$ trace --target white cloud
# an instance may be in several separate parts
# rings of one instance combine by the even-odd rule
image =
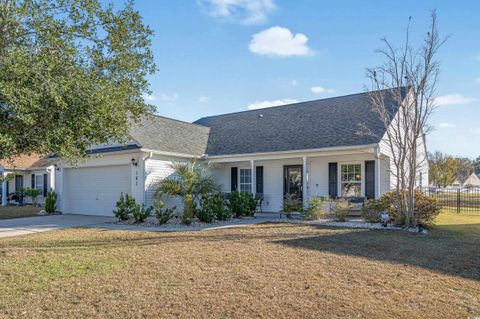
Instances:
[[[441,123],[439,123],[438,127],[441,128],[451,128],[456,127],[456,125],[451,123],[443,122]]]
[[[314,86],[316,87],[312,87],[311,90],[312,92],[317,94],[324,93],[332,93],[336,92],[334,90],[330,88],[326,88],[319,86]]]
[[[296,103],[299,101],[292,99],[278,99],[280,100],[264,101],[257,101],[247,106],[247,109],[250,110],[266,108],[284,105],[289,104]]]
[[[291,81],[291,85],[293,86],[297,86],[298,85],[298,81],[294,79],[292,80]]]
[[[249,46],[251,52],[259,55],[263,55],[271,57],[307,56],[315,55],[315,52],[307,46],[308,39],[306,35],[299,33],[294,35],[289,29],[277,26],[275,26],[255,34],[253,36]]]
[[[448,95],[440,96],[435,99],[435,104],[439,106],[452,105],[458,105],[467,104],[475,101],[475,99],[470,97],[467,97],[461,94],[450,94]]]
[[[205,103],[209,101],[209,97],[205,96],[200,96],[198,99],[199,102],[201,103]]]
[[[246,25],[252,25],[266,22],[269,14],[275,10],[276,6],[274,0],[197,0],[197,3],[202,7],[204,12],[209,15],[223,20],[237,22]]]
[[[144,101],[148,102],[152,102],[156,100],[158,98],[155,95],[143,94],[142,97],[144,100]]]
[[[480,128],[475,128],[477,129],[473,129],[469,130],[471,131],[471,133],[480,135]]]
[[[162,93],[160,97],[161,100],[167,102],[175,102],[177,100],[178,96],[177,92],[172,95],[168,95],[164,93]]]

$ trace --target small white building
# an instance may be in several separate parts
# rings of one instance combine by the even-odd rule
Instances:
[[[463,184],[463,187],[468,188],[480,188],[480,178],[474,173],[472,173]]]

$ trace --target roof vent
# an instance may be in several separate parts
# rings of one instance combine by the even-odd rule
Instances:
[[[261,114],[257,117],[262,118],[263,118],[263,114]]]

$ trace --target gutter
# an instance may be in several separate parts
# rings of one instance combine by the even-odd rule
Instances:
[[[219,159],[239,157],[261,156],[276,155],[287,155],[301,153],[311,153],[318,152],[335,151],[352,150],[356,150],[370,148],[374,148],[378,147],[378,142],[373,144],[360,145],[350,146],[344,146],[324,148],[314,149],[292,150],[286,151],[266,152],[248,153],[238,154],[224,155],[220,155],[208,156],[208,153],[201,158],[208,159]]]

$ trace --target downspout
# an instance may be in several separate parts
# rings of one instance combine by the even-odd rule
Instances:
[[[142,188],[143,188],[142,194],[143,192],[143,202],[145,205],[146,201],[146,191],[145,187],[146,175],[146,162],[147,160],[152,158],[153,157],[153,153],[154,152],[150,151],[147,156],[148,157],[143,158],[143,172],[142,176],[143,184]]]

